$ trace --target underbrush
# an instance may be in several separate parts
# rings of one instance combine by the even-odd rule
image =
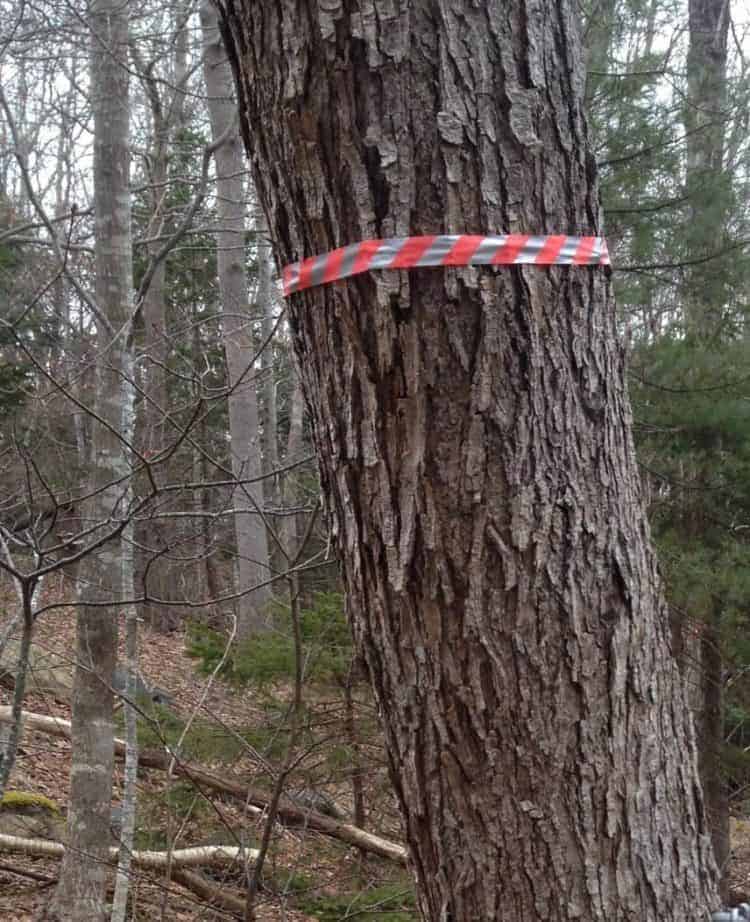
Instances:
[[[371,887],[359,892],[320,896],[298,897],[295,901],[296,907],[322,922],[342,922],[349,919],[373,919],[379,922],[411,922],[418,918],[416,910],[414,892],[411,886],[397,883]]]
[[[309,681],[327,682],[340,680],[349,670],[353,656],[350,630],[344,615],[342,597],[338,592],[316,593],[312,606],[301,610],[299,620],[305,678]],[[288,608],[277,604],[271,613],[272,629],[236,645],[227,655],[219,672],[226,680],[240,687],[251,685],[263,690],[275,682],[291,680],[295,673],[295,649],[291,617]],[[186,653],[198,662],[199,672],[210,674],[219,667],[225,654],[227,639],[223,634],[201,623],[194,623],[189,626]]]

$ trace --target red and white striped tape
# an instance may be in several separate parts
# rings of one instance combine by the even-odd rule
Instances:
[[[415,236],[362,241],[285,266],[282,275],[284,296],[312,287],[347,278],[372,269],[403,269],[436,266],[503,265],[572,265],[609,266],[610,262],[606,241],[603,237],[582,237],[561,235],[539,236],[509,234],[492,236],[454,235]]]

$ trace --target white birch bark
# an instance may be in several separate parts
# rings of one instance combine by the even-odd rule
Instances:
[[[135,856],[133,850],[137,800],[138,753],[137,734],[137,711],[136,707],[138,664],[138,620],[136,607],[130,603],[125,610],[126,674],[124,706],[126,737],[122,808],[122,818],[115,887],[111,917],[111,922],[125,922],[130,880],[130,869]],[[135,598],[133,526],[131,522],[123,532],[121,566],[121,592],[124,599]],[[135,424],[135,391],[132,385],[134,370],[132,360],[127,356],[127,387],[123,388],[125,399],[122,409],[122,430],[128,443],[132,440]],[[132,499],[132,484],[128,484],[127,499]]]
[[[137,867],[160,870],[165,868],[170,858],[175,867],[230,866],[254,861],[257,856],[257,851],[236,846],[220,846],[199,846],[175,850],[170,853],[150,850],[136,851],[132,853],[132,863]],[[45,839],[19,837],[0,833],[0,852],[42,857],[59,858],[65,855],[66,847],[61,843]],[[107,857],[108,862],[116,860],[119,849],[110,848]]]

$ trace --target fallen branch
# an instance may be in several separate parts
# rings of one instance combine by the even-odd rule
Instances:
[[[304,827],[339,840],[362,850],[405,865],[408,860],[408,852],[404,846],[367,832],[353,825],[341,822],[310,810],[300,808],[285,799],[278,807],[277,819],[287,825]],[[268,807],[270,796],[265,792],[248,787],[240,782],[216,776],[198,767],[177,760],[173,772],[189,780],[199,789],[204,788],[235,798],[245,804],[264,809]],[[23,729],[36,731],[62,738],[70,739],[70,721],[24,711],[22,717]],[[151,750],[140,754],[141,767],[167,771],[174,755]],[[8,723],[11,719],[11,708],[3,705],[0,709],[0,723]],[[125,750],[125,741],[116,738],[114,742],[116,755],[123,758]]]
[[[0,862],[0,870],[30,879],[41,883],[46,886],[57,883],[58,878],[43,874],[37,872],[26,868],[19,867],[2,862]]]
[[[246,849],[233,846],[200,846],[175,850],[171,852],[173,866],[178,867],[231,866],[243,861],[254,861],[258,854],[256,850]],[[62,858],[66,847],[61,843],[53,840],[19,837],[0,833],[0,852],[37,857]],[[136,851],[131,854],[132,865],[153,871],[162,869],[167,866],[169,853],[156,851]],[[109,852],[109,859],[112,864],[117,864],[119,847],[110,847]]]
[[[237,891],[229,890],[213,883],[201,875],[178,867],[172,867],[172,880],[189,889],[204,901],[215,907],[219,907],[237,914],[244,918],[246,901],[244,896]]]

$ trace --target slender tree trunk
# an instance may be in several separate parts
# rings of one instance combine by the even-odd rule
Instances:
[[[169,436],[165,416],[170,410],[166,375],[167,347],[165,289],[165,261],[155,271],[143,304],[142,314],[145,328],[144,353],[147,357],[144,378],[144,407],[139,417],[143,425],[139,442],[142,452],[156,461],[151,471],[158,485],[168,480],[168,465],[157,460],[168,445]],[[169,601],[177,600],[175,574],[170,564],[170,549],[174,542],[174,525],[169,519],[147,519],[138,523],[138,583],[144,583],[149,597]],[[154,629],[167,632],[174,629],[180,621],[179,611],[175,606],[161,605],[157,601],[146,603],[143,607],[145,617]],[[158,191],[163,195],[166,178],[166,158],[157,153],[154,158],[158,166],[152,175],[152,181],[158,184]],[[157,235],[164,225],[159,221],[153,221],[148,232]],[[158,512],[164,512],[166,507],[163,501],[158,504]],[[157,243],[150,255],[160,249]]]
[[[173,7],[174,25],[176,35],[175,44],[174,89],[173,107],[175,114],[175,120],[178,132],[182,132],[189,121],[190,115],[188,108],[189,99],[186,92],[186,86],[190,75],[189,62],[190,21],[193,10],[193,0],[176,0]]]
[[[731,184],[723,164],[727,118],[727,47],[730,7],[728,0],[689,0],[689,42],[687,62],[688,89],[685,112],[687,147],[686,189],[691,217],[686,223],[689,256],[698,259],[720,248],[722,238],[726,235]],[[721,764],[724,739],[722,634],[721,629],[722,603],[716,600],[698,636],[688,630],[687,659],[682,668],[694,675],[694,691],[691,702],[698,740],[700,772],[716,860],[720,870],[726,871],[730,852],[728,791]],[[699,349],[708,348],[719,331],[730,294],[726,286],[723,260],[713,260],[685,273],[683,293],[686,331]],[[687,529],[697,535],[703,532],[704,522],[694,520],[685,523]],[[721,888],[726,891],[727,882],[724,877]],[[697,668],[691,668],[691,658]],[[682,622],[679,612],[675,617]]]
[[[14,686],[11,727],[7,735],[0,733],[0,802],[2,799],[15,764],[21,732],[22,711],[28,673],[34,625],[33,599],[30,584],[18,585],[20,609],[20,618],[22,625],[17,663],[13,678]],[[7,555],[7,544],[3,547]]]
[[[260,512],[264,506],[257,392],[251,363],[254,353],[245,264],[245,221],[242,144],[238,128],[215,153],[217,178],[218,266],[225,350],[231,394],[228,401],[233,472],[238,481],[256,479],[255,483],[238,483],[234,499],[238,568],[238,590],[244,593],[238,604],[237,639],[241,641],[267,628],[265,606],[269,597],[268,589],[253,589],[269,577],[269,556],[265,522]],[[220,138],[232,120],[237,118],[232,76],[218,30],[215,11],[208,2],[200,6],[204,41],[204,71],[213,139]]]
[[[285,466],[300,459],[303,447],[304,399],[301,381],[296,369],[294,369],[294,386],[291,397],[289,409],[290,419],[285,458]],[[294,558],[297,553],[299,541],[298,514],[288,514],[283,517],[280,532],[282,536],[282,543],[286,553],[290,558]],[[299,500],[298,479],[298,470],[290,470],[281,475],[281,495],[283,506],[288,509],[297,505]]]
[[[273,257],[267,241],[268,229],[264,219],[256,223],[257,239],[258,280],[256,302],[257,310],[262,310],[262,341],[267,344],[262,354],[264,419],[263,432],[263,450],[265,470],[274,471],[278,466],[278,420],[276,394],[276,382],[274,370],[274,353],[271,341],[276,323],[275,311],[276,300],[273,296]],[[275,478],[271,479],[271,500],[274,505],[278,498]]]
[[[256,292],[256,313],[262,312],[261,336],[264,347],[261,356],[262,388],[262,444],[263,470],[268,473],[275,471],[279,468],[278,418],[275,358],[273,339],[277,321],[275,316],[276,300],[273,289],[273,256],[268,241],[268,229],[262,214],[256,221],[257,270],[258,278]],[[267,505],[275,509],[281,503],[280,477],[274,474],[264,480],[264,493]],[[272,538],[269,542],[269,561],[275,571],[284,570],[284,557],[281,549]],[[283,542],[283,519],[273,518],[274,535]]]
[[[321,476],[342,561],[349,613],[383,714],[391,770],[406,825],[423,917],[431,922],[557,920],[639,922],[703,918],[717,900],[714,867],[697,776],[694,740],[678,671],[668,651],[668,622],[647,527],[630,430],[631,417],[608,277],[601,269],[499,268],[372,273],[296,295],[289,302],[290,323],[312,417]],[[584,71],[573,2],[477,4],[471,0],[414,0],[408,3],[220,0],[221,25],[238,80],[243,132],[280,264],[367,238],[447,232],[597,233],[600,221],[595,174],[582,113]]]
[[[707,815],[711,832],[715,858],[721,873],[722,896],[726,899],[729,895],[726,874],[730,857],[729,818],[729,792],[722,762],[724,743],[724,662],[722,653],[723,647],[721,631],[722,600],[717,600],[709,622],[703,628],[700,647],[701,697],[700,709],[696,714],[700,777],[706,802]]]
[[[123,407],[132,406],[132,390],[124,383],[133,371],[126,349],[132,293],[128,123],[129,115],[127,56],[128,6],[116,0],[95,0],[91,8],[91,88],[94,117],[95,298],[101,314],[97,322],[98,348],[96,414],[109,425],[92,422],[92,484],[100,489],[83,505],[86,524],[102,523],[102,532],[125,513],[121,484],[130,472],[124,448],[116,433],[122,431]],[[110,840],[110,813],[114,757],[112,676],[116,659],[117,625],[115,606],[120,593],[122,548],[120,539],[112,539],[84,560],[81,566],[75,678],[72,705],[72,762],[67,847],[51,914],[64,922],[103,922],[105,915],[105,876]]]
[[[357,725],[356,710],[355,686],[362,676],[362,665],[357,657],[353,657],[346,677],[342,683],[345,711],[344,723],[347,741],[350,751],[350,777],[353,807],[353,823],[357,828],[366,829],[367,819],[366,802],[366,780],[360,743],[360,733]],[[364,885],[364,873],[367,854],[365,850],[360,850],[358,874]]]
[[[660,0],[651,0],[648,7],[648,12],[646,20],[646,24],[644,42],[644,57],[649,58],[653,52],[654,41],[657,33],[656,26],[657,16]]]
[[[173,142],[180,143],[188,116],[185,90],[189,75],[188,52],[189,2],[178,0],[171,6],[174,40],[173,81],[169,89],[154,76],[155,61],[144,63],[136,45],[132,50],[147,94],[152,120],[151,148],[148,156],[151,214],[147,235],[152,239],[147,248],[148,258],[153,260],[162,248],[165,234],[171,230],[169,160]],[[157,460],[176,433],[169,424],[170,396],[167,364],[171,353],[167,312],[167,261],[163,258],[156,267],[143,300],[144,401],[139,442],[146,455]],[[140,523],[138,530],[138,559],[139,581],[145,577],[149,596],[171,602],[179,600],[178,581],[169,551],[175,542],[175,525],[168,519],[152,519]],[[175,628],[181,619],[178,606],[149,602],[144,607],[145,615],[154,628],[165,631]],[[168,462],[154,464],[152,474],[158,485],[169,479]],[[166,507],[162,498],[158,511],[164,512]]]
[[[168,343],[166,307],[166,261],[162,260],[156,267],[142,304],[143,336],[143,406],[138,420],[142,428],[137,441],[145,455],[155,461],[151,472],[158,485],[168,479],[168,465],[158,460],[168,445],[171,431],[166,419],[169,409],[169,397],[167,377]],[[147,231],[148,238],[158,238],[147,246],[148,258],[154,258],[164,244],[160,237],[167,231],[168,153],[170,129],[165,110],[166,100],[161,97],[159,87],[148,68],[143,68],[152,113],[153,135],[150,155],[151,217]],[[169,551],[174,541],[174,525],[169,519],[147,519],[138,523],[137,532],[138,584],[144,581],[148,597],[170,601],[177,600],[175,574],[171,572]],[[144,605],[144,615],[154,629],[165,631],[173,630],[179,622],[179,611],[176,607],[150,602]],[[163,512],[165,508],[162,501],[158,510]]]
[[[126,922],[132,855],[134,846],[137,798],[138,756],[137,725],[138,637],[138,613],[135,605],[129,603],[125,608],[125,664],[126,670],[124,712],[125,716],[126,742],[121,813],[120,842],[114,895],[110,922]],[[135,598],[134,549],[134,528],[131,521],[123,533],[120,568],[121,580],[120,590],[124,599]],[[135,395],[133,362],[129,361],[126,367],[127,374],[122,389],[123,398],[121,431],[128,442],[132,442],[135,428]],[[128,484],[127,495],[128,502],[132,501],[132,481]]]
[[[203,488],[194,490],[193,499],[194,507],[200,515],[197,526],[196,542],[198,550],[198,560],[196,593],[197,597],[218,598],[221,591],[215,559],[215,545],[212,522],[208,516],[214,511],[211,488]],[[196,426],[197,431],[193,446],[193,480],[197,483],[206,483],[210,480],[209,459],[211,452],[211,442],[209,436],[209,428],[206,413],[201,413]],[[193,355],[200,356],[203,352],[204,346],[201,336],[201,325],[198,318],[198,312],[194,304],[192,341]],[[202,398],[202,383],[197,380],[194,386],[194,398],[196,402]],[[201,614],[209,623],[213,623],[216,612],[212,610]]]
[[[687,95],[685,107],[685,124],[687,144],[686,185],[690,212],[685,225],[688,248],[691,256],[698,258],[717,251],[725,234],[731,184],[723,169],[727,112],[727,46],[730,6],[729,0],[689,0],[689,43],[687,61]],[[703,339],[716,334],[727,299],[721,261],[701,264],[696,270],[687,273],[685,289],[686,314],[688,333]]]
[[[592,100],[605,78],[605,74],[610,68],[610,51],[615,33],[616,25],[617,5],[616,0],[597,0],[592,5],[590,12],[585,22],[584,40],[587,76],[586,85],[586,94],[587,100]]]

